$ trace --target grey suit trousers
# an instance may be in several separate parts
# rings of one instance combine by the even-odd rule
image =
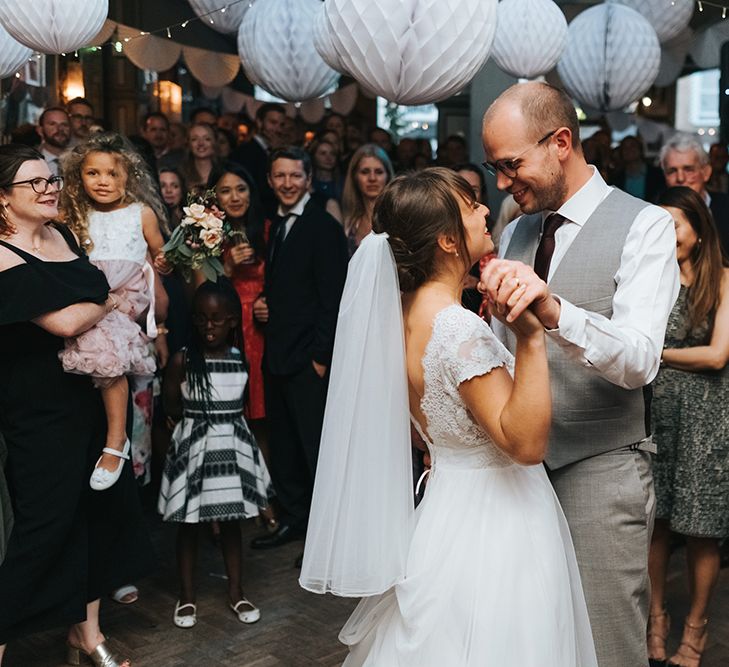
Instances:
[[[648,664],[645,634],[649,608],[648,554],[655,513],[655,502],[650,453],[625,448],[586,459],[562,468],[548,472],[569,524],[580,570],[597,654],[599,667],[644,667]]]

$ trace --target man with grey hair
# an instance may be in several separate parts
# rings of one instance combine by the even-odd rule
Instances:
[[[668,187],[685,186],[690,188],[700,195],[710,209],[719,234],[724,251],[729,255],[729,195],[717,192],[709,192],[706,187],[712,173],[709,156],[699,141],[687,134],[676,134],[664,144],[661,149],[659,159]]]
[[[658,371],[667,320],[679,290],[675,230],[668,212],[607,185],[595,167],[587,163],[579,140],[579,126],[573,102],[564,92],[548,84],[533,82],[510,87],[485,112],[482,135],[488,168],[497,175],[497,187],[511,194],[525,215],[510,224],[503,233],[499,251],[502,258],[490,261],[482,274],[481,287],[512,321],[529,306],[546,329],[552,404],[552,425],[545,464],[569,524],[577,557],[600,667],[639,667],[648,664],[646,637],[649,598],[648,553],[655,510],[650,451],[655,451],[646,427],[643,389]],[[513,351],[515,342],[506,327],[494,321],[494,329]],[[504,296],[516,285],[519,290],[517,298],[506,303]]]

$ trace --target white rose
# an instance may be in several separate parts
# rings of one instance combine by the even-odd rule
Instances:
[[[207,214],[205,218],[200,224],[207,229],[222,229],[223,222],[219,218],[212,214]]]
[[[183,208],[183,212],[188,216],[192,217],[196,220],[200,220],[206,216],[206,211],[205,207],[201,204],[196,203],[189,206]]]
[[[196,221],[194,218],[187,216],[189,217],[184,217],[181,222],[181,226],[187,226],[192,225],[196,223]]]
[[[204,229],[200,234],[200,238],[203,243],[207,248],[211,249],[215,249],[222,241],[223,237],[222,230],[218,229]]]

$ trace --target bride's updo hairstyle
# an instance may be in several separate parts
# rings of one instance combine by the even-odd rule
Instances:
[[[462,177],[450,169],[435,167],[400,175],[390,182],[376,202],[373,213],[373,230],[379,233],[386,232],[397,266],[400,288],[404,292],[412,292],[438,273],[442,252],[438,244],[438,237],[446,236],[456,239],[465,274],[473,263],[468,253],[460,206],[462,202],[471,208],[475,203],[473,189]]]

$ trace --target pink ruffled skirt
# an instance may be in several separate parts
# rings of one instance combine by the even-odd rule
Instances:
[[[112,290],[119,300],[119,308],[109,313],[93,327],[78,336],[65,340],[65,349],[58,354],[66,372],[93,376],[96,386],[105,386],[110,380],[126,375],[154,375],[157,365],[149,344],[151,339],[135,320],[143,319],[145,312],[153,307],[150,287],[141,266],[121,259],[94,262],[105,274]]]

